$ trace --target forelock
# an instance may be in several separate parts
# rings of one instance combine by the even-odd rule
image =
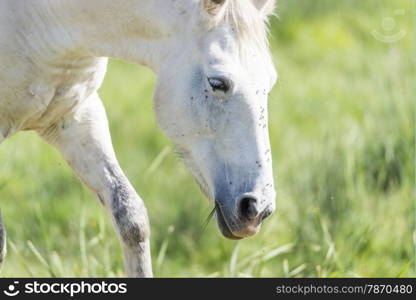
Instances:
[[[215,15],[208,16],[208,29],[212,29],[218,26],[224,22],[228,22],[237,35],[239,41],[243,48],[250,47],[255,47],[263,49],[268,47],[268,16],[260,11],[253,5],[251,0],[229,0],[225,2],[223,9]]]

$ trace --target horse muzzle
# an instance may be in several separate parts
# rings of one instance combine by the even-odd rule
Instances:
[[[250,193],[246,193],[238,197],[236,201],[230,205],[220,199],[216,200],[216,217],[219,229],[226,238],[237,240],[252,236],[259,232],[262,222],[274,212],[275,208],[275,202],[274,198],[267,200]]]

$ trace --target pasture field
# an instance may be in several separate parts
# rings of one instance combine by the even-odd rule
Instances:
[[[172,145],[157,127],[152,110],[152,91],[157,78],[146,68],[112,60],[100,94],[107,109],[114,145],[121,164],[132,183],[146,203],[150,217],[152,233],[152,252],[155,276],[202,277],[261,277],[416,276],[415,206],[415,53],[415,8],[412,0],[342,0],[280,0],[278,15],[271,23],[271,47],[280,78],[270,97],[269,107],[270,129],[278,194],[276,213],[266,221],[260,233],[255,237],[237,242],[222,238],[213,220],[203,231],[203,224],[212,207],[199,190],[191,176],[174,153]],[[82,186],[57,153],[31,132],[19,133],[0,146],[0,206],[8,235],[8,253],[1,273],[4,277],[27,276],[85,276],[124,276],[121,251],[108,214],[90,192]]]

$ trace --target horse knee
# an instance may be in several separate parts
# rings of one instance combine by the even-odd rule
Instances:
[[[114,218],[121,238],[124,244],[130,247],[137,247],[138,244],[149,241],[150,235],[150,230],[147,213],[144,206],[140,209],[130,207],[126,207],[120,208],[114,212]]]
[[[148,242],[150,235],[150,231],[147,211],[142,201],[131,186],[128,181],[123,175],[118,173],[114,167],[108,166],[106,169],[109,174],[111,184],[109,201],[105,201],[103,197],[99,197],[108,207],[111,211],[120,236],[124,244],[129,247],[137,247],[139,243]]]

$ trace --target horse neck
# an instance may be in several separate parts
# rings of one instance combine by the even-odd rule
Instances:
[[[145,65],[157,71],[163,57],[169,49],[169,45],[172,41],[175,30],[179,25],[180,15],[191,8],[185,6],[187,0],[178,0],[179,6],[171,8],[171,1],[161,0],[87,0],[42,0],[41,5],[37,0],[35,10],[46,20],[63,33],[57,35],[59,40],[63,36],[68,37],[63,46],[70,49],[72,53],[78,52],[83,56],[88,55],[100,57],[110,57]],[[60,44],[61,41],[51,43]]]

